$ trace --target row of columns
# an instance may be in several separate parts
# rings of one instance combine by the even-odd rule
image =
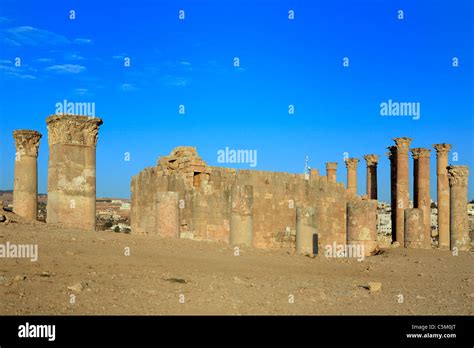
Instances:
[[[48,134],[49,156],[48,165],[48,187],[47,222],[83,229],[95,229],[96,219],[96,147],[99,127],[102,123],[101,118],[71,115],[52,115],[46,119]],[[13,135],[16,147],[13,201],[13,209],[16,214],[30,220],[36,220],[38,208],[37,161],[39,145],[42,135],[34,130],[14,130]]]

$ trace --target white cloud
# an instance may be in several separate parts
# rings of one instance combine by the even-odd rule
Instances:
[[[20,26],[6,29],[2,35],[4,38],[3,40],[7,43],[11,45],[20,46],[36,46],[57,45],[61,45],[70,43],[70,41],[64,36],[45,30],[29,26]]]
[[[81,38],[76,38],[74,41],[74,43],[81,44],[91,44],[92,42],[92,40],[91,39]]]
[[[80,65],[70,64],[65,64],[61,65],[54,65],[47,68],[45,70],[57,73],[62,73],[77,74],[82,72],[86,70],[86,67]]]
[[[121,90],[126,92],[129,91],[134,91],[139,89],[133,84],[128,83],[124,83],[120,85]]]

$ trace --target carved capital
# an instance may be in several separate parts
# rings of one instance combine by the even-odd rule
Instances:
[[[421,157],[430,157],[431,150],[426,148],[415,148],[411,149],[413,159],[418,159]]]
[[[389,160],[394,160],[396,156],[397,152],[397,147],[395,146],[390,146],[386,148],[390,151],[385,154],[389,157]]]
[[[346,167],[349,171],[349,169],[356,169],[359,162],[359,159],[355,158],[348,158],[346,159],[345,160]]]
[[[399,138],[395,138],[393,139],[396,144],[397,148],[397,153],[400,154],[404,153],[408,153],[409,147],[412,141],[412,138],[405,137],[401,137]]]
[[[97,143],[99,127],[102,123],[102,119],[94,117],[71,115],[52,115],[47,118],[48,140],[49,145],[60,144],[90,146],[95,147]]]
[[[449,182],[450,186],[457,186],[466,187],[468,186],[468,182],[469,170],[468,166],[449,166],[447,167],[448,171]]]
[[[326,165],[326,170],[336,170],[337,168],[338,163],[336,162],[327,162]]]
[[[16,130],[12,132],[15,141],[17,157],[26,155],[27,156],[31,156],[38,157],[38,151],[40,139],[42,136],[40,133],[34,130]]]
[[[452,145],[450,144],[443,143],[439,144],[434,144],[433,147],[436,151],[437,157],[442,156],[447,156],[452,147]]]
[[[377,166],[379,158],[379,156],[374,154],[368,154],[370,155],[366,155],[362,158],[364,158],[368,167],[373,166]]]

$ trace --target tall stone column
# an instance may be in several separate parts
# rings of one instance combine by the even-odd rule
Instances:
[[[303,254],[313,254],[313,234],[316,233],[314,226],[314,219],[315,211],[314,207],[300,206],[296,206],[296,252]]]
[[[25,218],[33,220],[37,219],[38,204],[37,164],[38,151],[40,139],[42,135],[38,132],[34,130],[15,130],[13,133],[16,147],[13,200],[13,209],[16,214]]]
[[[230,229],[230,244],[252,246],[253,244],[253,186],[249,185],[233,185],[231,191],[231,206]]]
[[[379,156],[374,154],[371,154],[364,156],[366,163],[366,191],[368,199],[372,199],[376,200],[378,199],[377,188],[377,167]]]
[[[388,147],[389,152],[385,154],[389,157],[390,165],[391,201],[391,222],[392,242],[395,242],[397,233],[396,234],[397,208],[396,210],[397,202],[397,184],[396,186],[397,178],[397,170],[396,159],[397,149],[395,145]]]
[[[96,149],[99,127],[102,123],[102,119],[93,117],[70,115],[52,115],[46,119],[48,131],[49,157],[48,168],[48,189],[47,222],[60,224],[76,228],[94,230],[96,221]]]
[[[347,187],[348,191],[354,194],[357,194],[357,168],[359,161],[359,159],[355,158],[347,158],[345,161],[346,166],[347,170]]]
[[[336,178],[337,162],[327,162],[326,165],[326,170],[327,182],[337,183],[336,182]]]
[[[451,148],[450,144],[441,143],[443,144],[435,144],[432,146],[436,149],[437,161],[437,200],[438,224],[439,248],[445,249],[449,249],[450,245],[450,203],[449,192],[450,194],[448,174],[447,170],[448,164],[448,154]]]
[[[469,170],[468,166],[449,166],[448,170],[450,190],[450,247],[452,251],[455,247],[461,251],[469,251],[470,247],[470,242],[467,210],[468,194],[468,182]]]
[[[400,243],[400,246],[404,246],[404,210],[409,208],[409,163],[408,152],[410,144],[412,140],[411,138],[404,137],[392,139],[395,141],[397,149],[396,160],[397,167],[396,182],[397,200],[395,208],[396,208],[396,241]]]
[[[409,208],[405,209],[404,216],[405,222],[404,231],[405,235],[404,242],[404,248],[425,248],[427,245],[425,238],[424,210],[417,208]]]
[[[415,148],[411,150],[414,162],[414,208],[418,208],[422,210],[423,214],[424,229],[423,234],[424,235],[422,247],[431,247],[431,207],[430,184],[430,149],[422,148]]]

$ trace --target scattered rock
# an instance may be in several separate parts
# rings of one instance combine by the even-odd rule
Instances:
[[[74,252],[70,251],[66,251],[66,253],[65,251],[66,255],[70,256],[74,256],[75,255]]]
[[[87,283],[83,282],[79,282],[81,283],[77,283],[71,286],[68,286],[67,289],[74,292],[80,292],[84,290],[87,286]]]
[[[246,284],[246,282],[238,277],[236,276],[234,276],[233,279],[234,283],[237,284]]]
[[[398,242],[394,242],[391,244],[391,248],[399,248],[400,247],[400,243]]]
[[[49,277],[52,275],[47,271],[45,271],[41,273],[40,276],[41,277]]]
[[[178,278],[163,278],[163,280],[168,281],[174,283],[178,283],[185,284],[189,283],[184,279]]]
[[[5,215],[1,214],[0,215],[0,222],[4,222],[7,221],[7,217]]]
[[[14,277],[14,281],[21,281],[26,280],[27,277],[23,275],[17,275]]]
[[[382,288],[382,283],[378,282],[369,282],[368,285],[368,290],[372,292],[377,292],[381,290]]]

